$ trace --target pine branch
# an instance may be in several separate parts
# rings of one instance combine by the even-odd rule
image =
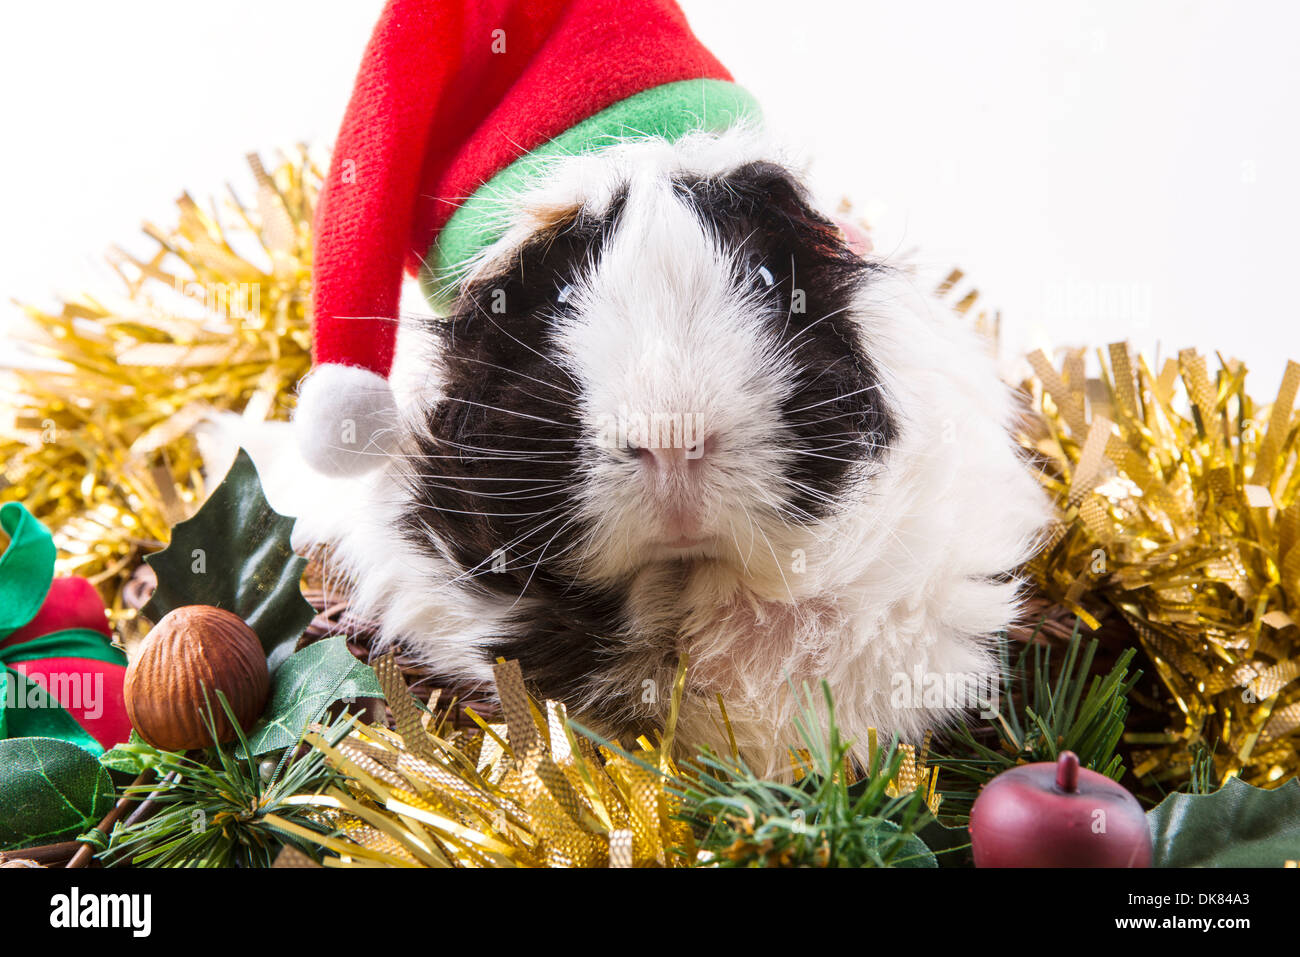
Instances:
[[[313,844],[266,825],[265,816],[274,814],[317,833],[328,834],[333,828],[315,812],[289,801],[298,794],[323,792],[342,778],[326,764],[323,753],[313,748],[295,759],[298,748],[287,748],[277,762],[238,758],[224,745],[188,753],[172,753],[144,747],[145,757],[165,786],[127,787],[124,793],[151,800],[162,808],[155,814],[133,824],[116,826],[101,857],[111,866],[126,864],[147,867],[269,867],[283,845],[291,844],[314,856],[319,853]],[[345,714],[324,732],[324,738],[335,744],[346,735],[355,718]],[[209,702],[204,718],[212,739],[217,740],[215,717]],[[238,730],[239,726],[223,693],[217,692],[218,702]],[[243,731],[239,731],[239,743],[249,752]]]
[[[895,796],[889,793],[905,756],[895,741],[871,755],[866,775],[854,784],[849,784],[848,759],[851,744],[841,737],[828,684],[822,682],[826,720],[820,721],[811,691],[804,689],[794,723],[805,749],[797,758],[799,783],[791,785],[759,778],[740,757],[722,758],[707,750],[683,765],[683,773],[669,787],[683,802],[682,816],[699,834],[704,863],[726,867],[793,867],[934,866],[934,857],[915,833],[929,818],[921,790]]]
[[[931,758],[930,764],[942,769],[943,817],[950,821],[963,821],[982,785],[1001,772],[1020,764],[1055,760],[1063,749],[1078,754],[1081,765],[1119,781],[1125,771],[1120,754],[1116,753],[1129,712],[1128,694],[1143,674],[1139,671],[1128,673],[1136,650],[1126,648],[1106,675],[1090,674],[1098,645],[1096,639],[1082,640],[1077,619],[1062,662],[1053,682],[1052,648],[1030,641],[1012,664],[1005,645],[1001,649],[1003,675],[1007,675],[998,715],[988,722],[996,735],[996,748],[981,742],[969,726],[960,726],[952,735],[948,753]]]

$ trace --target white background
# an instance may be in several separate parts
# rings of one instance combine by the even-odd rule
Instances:
[[[1152,0],[1100,2],[856,0],[684,0],[695,30],[764,105],[770,122],[811,160],[814,183],[831,200],[846,194],[876,222],[878,246],[886,251],[918,248],[930,264],[960,264],[1004,315],[1007,351],[1131,339],[1146,351],[1194,345],[1247,359],[1261,398],[1273,392],[1287,353],[1297,357],[1295,267],[1300,258],[1299,3]],[[48,1],[8,6],[0,42],[0,297],[47,303],[55,293],[112,285],[98,258],[108,243],[134,241],[141,219],[169,220],[172,200],[184,188],[201,197],[232,181],[249,193],[242,154],[303,140],[328,144],[337,127],[379,0],[227,0],[211,3]]]

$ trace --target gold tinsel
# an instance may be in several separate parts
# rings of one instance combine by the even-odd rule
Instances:
[[[20,500],[53,531],[60,550],[59,573],[85,575],[101,586],[117,621],[127,616],[119,589],[143,555],[167,542],[173,524],[187,517],[203,498],[204,486],[194,427],[213,411],[233,411],[260,418],[287,418],[296,381],[310,368],[309,282],[312,259],[311,220],[321,176],[319,164],[302,148],[267,169],[251,155],[256,197],[246,204],[231,190],[224,203],[205,210],[187,194],[178,199],[179,220],[167,229],[143,226],[153,251],[141,258],[114,249],[109,262],[124,282],[124,294],[113,298],[85,296],[66,302],[58,313],[25,306],[26,323],[13,336],[37,359],[55,362],[58,371],[23,367],[16,349],[0,358],[0,498]]]
[[[471,867],[582,867],[688,866],[696,853],[689,825],[674,818],[678,804],[665,783],[678,772],[670,756],[674,720],[659,740],[639,739],[640,751],[627,756],[599,746],[572,731],[561,704],[549,701],[541,708],[528,697],[517,662],[500,662],[494,671],[505,722],[481,725],[481,733],[456,732],[419,709],[391,655],[378,660],[376,670],[395,719],[395,732],[381,725],[360,725],[334,747],[316,733],[307,740],[351,780],[322,794],[298,796],[294,801],[315,808],[336,828],[337,836],[323,836],[273,816],[267,822],[324,848],[326,866]],[[675,715],[685,677],[684,661],[674,686],[673,711]]]
[[[1040,350],[1029,358],[1036,377],[1027,384],[1039,415],[1026,423],[1021,442],[1047,461],[1040,478],[1057,501],[1060,516],[1047,546],[1030,565],[1040,587],[1095,628],[1105,605],[1118,612],[1136,633],[1176,707],[1170,733],[1128,737],[1136,747],[1134,774],[1167,779],[1186,776],[1197,748],[1211,752],[1222,779],[1233,774],[1262,787],[1294,776],[1300,768],[1300,631],[1296,619],[1300,603],[1300,419],[1293,411],[1300,382],[1300,364],[1289,362],[1280,391],[1272,405],[1260,405],[1246,390],[1244,365],[1224,359],[1212,373],[1204,357],[1189,349],[1155,369],[1120,342],[1100,354],[1100,378],[1086,379],[1084,350],[1071,350],[1058,370]]]

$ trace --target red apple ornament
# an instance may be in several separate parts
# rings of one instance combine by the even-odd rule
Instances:
[[[1077,755],[1064,750],[1055,764],[1048,762],[1025,765],[1002,772],[985,785],[971,811],[969,823],[975,866],[979,867],[1150,867],[1152,848],[1146,817],[1137,800],[1123,787],[1103,774],[1080,768]]]

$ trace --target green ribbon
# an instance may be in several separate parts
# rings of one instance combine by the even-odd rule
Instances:
[[[126,659],[122,652],[112,646],[101,632],[85,628],[72,628],[46,634],[11,646],[0,648],[0,662],[6,665],[55,657],[92,659],[107,663],[126,665]]]
[[[43,686],[9,666],[16,663],[55,657],[82,658],[117,664],[126,664],[125,656],[105,640],[103,634],[87,628],[69,628],[0,648],[0,731],[0,739],[23,737],[55,737],[75,744],[97,755],[104,749]],[[0,506],[0,526],[9,537],[9,545],[0,557],[0,641],[35,618],[44,603],[52,583],[57,552],[50,533],[21,503],[11,502]]]
[[[57,553],[50,532],[20,503],[10,502],[0,506],[0,526],[9,537],[9,545],[0,558],[0,640],[31,621],[42,607],[53,580]]]

